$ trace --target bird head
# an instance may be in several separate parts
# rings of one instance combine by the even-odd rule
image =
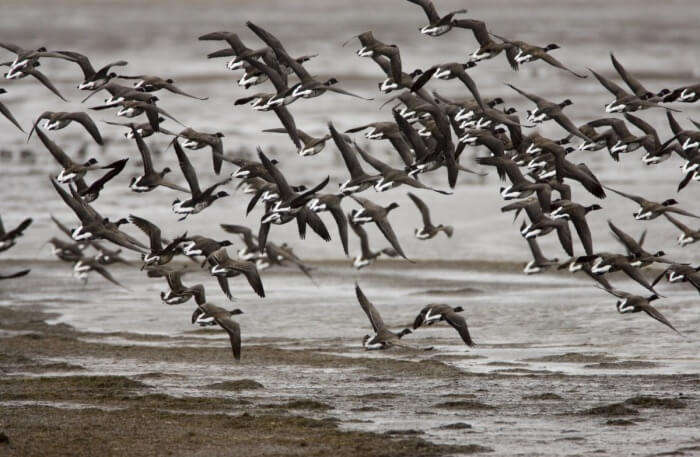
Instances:
[[[99,162],[94,158],[90,158],[85,164],[85,166],[91,166],[96,164]]]
[[[230,240],[224,240],[220,242],[219,245],[223,247],[230,246],[233,244]]]
[[[600,205],[596,204],[594,204],[586,208],[587,212],[597,210],[601,210],[603,209]]]
[[[386,207],[386,211],[388,212],[394,209],[399,207],[399,204],[395,202],[393,202]]]
[[[224,134],[220,132],[217,132],[216,135],[217,137],[222,138],[224,137]]]
[[[664,206],[670,206],[678,204],[677,200],[673,199],[668,199],[661,204]]]
[[[412,332],[412,330],[408,328],[405,328],[398,334],[399,338],[400,338],[408,334],[411,334]]]
[[[225,191],[219,191],[215,196],[216,199],[221,198],[229,196],[230,194]]]
[[[560,47],[560,46],[554,43],[550,43],[552,44],[548,44],[544,49],[545,51],[549,51],[559,49]]]
[[[453,309],[454,312],[463,312],[464,310],[464,308],[460,306],[458,306]]]
[[[569,99],[567,99],[560,103],[561,108],[562,107],[568,106],[573,104],[573,102]]]

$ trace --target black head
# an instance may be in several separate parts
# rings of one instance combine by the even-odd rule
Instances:
[[[497,97],[487,103],[487,105],[493,108],[494,107],[504,103],[503,99],[499,97]]]
[[[165,167],[162,171],[162,175],[164,175],[171,172],[172,171],[169,167]]]
[[[172,205],[175,205],[181,202],[181,200],[179,199],[177,199],[173,201]]]
[[[386,207],[386,211],[388,212],[394,209],[399,207],[399,204],[395,202],[392,202],[391,204]]]
[[[223,138],[224,136],[224,134],[220,132],[217,132],[215,135],[220,138]]]
[[[174,80],[169,78],[169,79],[166,80],[166,83],[171,84],[175,83],[174,82]]]
[[[594,204],[586,208],[587,212],[597,210],[601,210],[603,209],[600,205],[596,204]]]
[[[338,80],[335,78],[329,78],[325,83],[326,86],[330,86],[338,83]]]
[[[159,100],[160,99],[156,96],[152,96],[148,98],[147,102],[153,104]]]
[[[562,107],[571,105],[574,103],[569,99],[567,99],[560,103],[561,108]]]
[[[223,247],[227,246],[231,246],[233,243],[229,240],[224,240],[220,242],[219,245]]]
[[[471,68],[472,68],[476,66],[476,63],[472,61],[470,61],[462,65],[464,69]]]
[[[506,110],[503,112],[507,115],[513,114],[517,112],[517,110],[513,107],[511,107]]]
[[[214,196],[217,198],[221,198],[229,196],[231,194],[229,194],[225,191],[220,191]]]
[[[673,199],[668,199],[661,204],[664,206],[670,206],[678,204],[677,200]]]
[[[654,257],[662,257],[666,255],[666,253],[665,252],[660,250],[661,251],[657,251],[654,255]]]
[[[568,154],[574,152],[575,152],[576,149],[572,147],[567,147],[565,150],[566,153]]]
[[[501,126],[498,127],[494,129],[494,133],[498,134],[502,134],[507,132],[507,129]]]
[[[656,294],[654,294],[648,297],[647,296],[647,301],[651,302],[652,301],[656,300],[660,297]]]
[[[229,310],[229,314],[233,316],[234,315],[238,315],[243,314],[243,311],[239,309],[235,309],[230,311]]]
[[[277,159],[271,159],[270,161],[271,163],[276,165],[277,164],[279,163]]]
[[[414,78],[422,74],[424,72],[420,69],[417,69],[410,73],[411,78]]]
[[[548,44],[544,49],[545,51],[549,51],[559,49],[560,47],[560,46],[554,43],[550,43],[552,44]]]
[[[668,89],[664,88],[659,93],[658,91],[657,96],[662,97],[671,93],[672,92]]]
[[[98,162],[95,158],[91,158],[84,164],[87,166],[91,166],[97,164]]]
[[[112,72],[107,75],[109,79],[112,79],[118,77],[117,73],[113,72]]]
[[[115,225],[118,226],[122,225],[129,224],[129,222],[126,218],[122,218],[115,222]]]
[[[5,90],[7,89],[1,88],[0,88],[0,94],[8,92]]]
[[[400,338],[408,334],[411,334],[412,332],[412,330],[408,328],[405,328],[398,334],[399,338]]]
[[[42,46],[37,49],[37,52],[46,52],[47,50],[47,48]]]
[[[459,306],[455,307],[453,309],[454,312],[462,312],[464,311],[463,307]]]

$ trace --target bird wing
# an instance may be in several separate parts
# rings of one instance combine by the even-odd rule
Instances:
[[[460,65],[457,75],[460,81],[467,87],[482,110],[485,110],[485,107],[477,87],[475,82]]]
[[[110,170],[101,177],[95,181],[88,187],[79,192],[80,196],[84,196],[94,192],[97,193],[103,188],[105,184],[121,173],[129,159],[125,158],[114,162],[102,168],[109,168]]]
[[[332,123],[328,124],[331,135],[337,147],[340,152],[352,178],[364,176],[365,174],[358,160],[344,136],[337,131]]]
[[[356,296],[359,303],[362,308],[369,319],[374,331],[378,332],[386,327],[379,313],[375,307],[367,298],[357,283],[355,283]]]
[[[95,220],[94,214],[87,209],[88,205],[83,203],[82,200],[78,199],[77,200],[70,195],[57,183],[53,177],[50,177],[52,184],[63,200],[73,211],[81,221],[83,224],[87,224]]]
[[[298,135],[295,121],[289,110],[284,106],[275,106],[274,111],[283,125],[287,131],[290,137],[298,149],[301,149],[302,145]]]
[[[27,143],[31,137],[33,133],[36,129],[41,120],[46,119],[48,119],[55,113],[50,111],[45,111],[36,119],[27,137]]]
[[[373,157],[367,153],[357,145],[355,143],[356,149],[365,162],[366,162],[371,166],[381,173],[385,173],[393,170],[393,168],[379,160]]]
[[[280,193],[281,200],[286,200],[295,195],[292,189],[287,182],[284,176],[276,166],[276,165],[272,163],[264,153],[260,147],[257,148],[258,156],[266,170],[272,177]]]
[[[325,241],[330,241],[331,239],[330,235],[325,225],[319,216],[314,212],[310,210],[306,207],[303,207],[297,216],[299,224],[303,222],[311,227],[313,231],[317,234]]]
[[[629,74],[619,61],[615,58],[614,54],[610,53],[610,55],[613,65],[618,73],[636,96],[640,98],[651,93],[635,78]]]
[[[255,263],[244,261],[246,262],[241,262],[237,269],[237,270],[242,272],[246,277],[250,285],[256,293],[258,295],[261,297],[265,297],[265,294],[263,284],[259,275],[259,273]]]
[[[24,131],[18,122],[9,110],[4,104],[0,103],[0,113],[1,113],[9,120],[21,131],[24,133]]]
[[[111,273],[102,265],[95,263],[91,264],[91,268],[106,279],[116,285],[123,288],[128,290],[129,289],[115,279]]]
[[[150,175],[154,173],[154,169],[150,150],[137,130],[133,124],[130,127],[132,131],[134,139],[136,140],[137,146],[140,152],[144,169],[144,175]]]
[[[432,0],[407,0],[410,2],[420,6],[424,11],[427,17],[431,24],[434,24],[440,21],[440,17],[436,10]]]
[[[0,275],[0,280],[17,278],[20,277],[27,275],[31,270],[32,269],[26,269],[6,275]]]
[[[492,41],[487,30],[485,22],[479,20],[471,19],[461,19],[453,21],[453,26],[460,28],[471,29],[478,43],[482,46],[487,44]]]
[[[646,201],[644,198],[630,194],[629,194],[619,191],[607,186],[603,186],[607,189],[612,191],[617,194],[636,202],[637,203],[641,205]]]
[[[215,315],[215,321],[228,333],[232,349],[233,355],[236,360],[240,360],[241,356],[241,338],[240,325],[236,322],[231,319],[232,318]]]
[[[662,214],[674,225],[680,230],[685,233],[691,233],[693,230],[689,228],[689,227],[685,225],[677,219],[666,213]]]
[[[347,257],[348,253],[348,222],[346,217],[340,205],[333,205],[329,206],[329,210],[334,219],[336,223],[343,248],[344,252]]]
[[[421,213],[424,227],[432,227],[433,225],[430,218],[430,214],[429,209],[425,203],[418,197],[409,191],[408,195],[417,207]]]
[[[99,130],[94,122],[87,113],[83,112],[69,113],[67,118],[77,122],[84,126],[84,127],[93,138],[99,145],[103,145],[103,140],[99,131]]]
[[[633,238],[621,230],[617,227],[609,219],[608,223],[609,227],[614,234],[617,239],[624,245],[628,253],[636,254],[641,252],[641,244],[636,242]]]
[[[208,97],[198,97],[185,92],[173,84],[171,83],[167,83],[163,85],[163,88],[173,93],[185,96],[191,98],[199,100],[208,100]]]
[[[469,346],[474,346],[474,343],[470,336],[466,320],[464,317],[450,310],[443,313],[444,318],[448,323],[450,325],[457,330],[465,344]]]
[[[626,91],[616,84],[610,80],[602,76],[589,68],[589,71],[591,71],[599,82],[610,92],[614,95],[619,98],[629,95]]]
[[[637,305],[649,316],[667,326],[673,330],[677,333],[682,334],[654,307],[648,303],[644,303],[644,304]]]
[[[195,170],[181,146],[176,138],[174,141],[174,147],[180,167],[190,188],[193,197],[197,197],[201,195],[201,191]]]
[[[544,61],[550,65],[564,70],[579,78],[584,79],[588,77],[587,75],[580,74],[572,70],[564,65],[558,60],[549,54],[545,52],[539,58]]]
[[[657,293],[656,292],[653,287],[642,274],[639,269],[631,265],[627,262],[625,262],[620,265],[621,270],[622,270],[632,279],[653,293]]]
[[[160,250],[162,247],[161,231],[159,227],[147,220],[138,216],[130,215],[128,219],[149,237],[150,244],[151,250]]]
[[[55,143],[45,135],[41,129],[37,128],[36,130],[37,134],[41,141],[55,159],[65,168],[72,166],[74,163],[62,149]]]
[[[673,207],[666,206],[665,208],[665,212],[671,212],[689,217],[700,219],[700,216],[694,214],[682,209]]]
[[[375,223],[379,229],[395,250],[404,258],[408,259],[405,254],[399,243],[398,239],[391,226],[386,216],[376,220],[375,218]]]

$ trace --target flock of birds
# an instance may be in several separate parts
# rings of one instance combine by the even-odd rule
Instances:
[[[481,166],[494,167],[503,183],[499,195],[510,202],[501,209],[528,215],[520,230],[534,257],[523,269],[529,275],[553,267],[584,272],[616,298],[619,313],[643,312],[674,330],[670,322],[650,303],[660,297],[654,287],[665,276],[670,283],[688,282],[700,292],[700,268],[670,260],[663,252],[646,252],[642,243],[608,222],[627,253],[596,252],[586,216],[590,211],[603,209],[599,204],[585,206],[573,200],[571,182],[578,182],[584,191],[604,200],[607,189],[640,205],[634,219],[648,220],[663,216],[681,232],[678,243],[683,247],[700,240],[700,230],[692,230],[676,217],[700,217],[678,208],[674,198],[658,203],[602,185],[586,165],[569,161],[569,153],[607,149],[612,158],[642,148],[644,164],[653,165],[676,155],[684,160],[678,192],[694,181],[700,181],[700,131],[680,127],[667,104],[673,102],[693,103],[700,99],[700,84],[655,93],[647,89],[611,55],[612,63],[629,90],[590,70],[615,99],[605,106],[606,115],[622,114],[624,118],[603,117],[577,127],[563,111],[572,101],[554,102],[507,85],[536,105],[523,121],[513,108],[498,109],[504,100],[483,98],[468,71],[480,61],[504,54],[513,70],[527,63],[540,61],[581,78],[588,77],[570,69],[551,55],[557,44],[541,47],[495,35],[479,20],[461,18],[466,9],[440,16],[430,0],[407,0],[422,7],[429,21],[419,32],[433,38],[457,29],[471,30],[479,46],[465,62],[439,63],[426,70],[404,71],[398,46],[378,41],[370,30],[354,37],[362,45],[355,54],[375,61],[387,78],[378,84],[381,93],[401,92],[384,103],[396,102],[390,119],[340,131],[330,122],[328,134],[317,139],[298,128],[288,106],[301,100],[331,95],[365,98],[341,88],[337,79],[317,80],[305,67],[314,55],[294,57],[274,34],[249,21],[246,26],[264,43],[260,49],[249,49],[234,32],[213,32],[198,39],[224,42],[227,47],[209,54],[209,58],[230,57],[227,69],[244,71],[237,84],[248,90],[269,81],[275,89],[236,99],[235,105],[249,104],[254,111],[274,111],[283,127],[267,131],[288,135],[302,158],[320,153],[331,140],[341,153],[350,175],[335,193],[324,193],[329,177],[311,188],[288,181],[283,166],[258,147],[257,161],[224,155],[222,133],[206,133],[187,127],[175,134],[160,126],[165,119],[180,122],[158,105],[157,90],[201,100],[177,87],[171,79],[147,75],[125,76],[111,70],[128,64],[120,59],[96,70],[88,58],[76,52],[26,49],[3,42],[0,46],[16,55],[4,77],[9,80],[33,76],[61,99],[65,99],[38,68],[46,57],[78,64],[84,76],[77,89],[90,92],[85,100],[105,89],[110,96],[92,110],[117,109],[116,116],[132,118],[145,114],[146,122],[107,123],[126,127],[125,137],[135,141],[143,164],[143,175],[131,179],[130,190],[141,194],[164,186],[182,195],[173,201],[172,210],[182,221],[230,195],[222,188],[235,179],[244,193],[252,195],[247,213],[259,204],[265,206],[257,234],[246,226],[222,224],[223,231],[240,236],[244,246],[233,259],[226,251],[233,243],[181,232],[167,237],[161,228],[136,214],[113,222],[92,207],[108,183],[123,171],[128,157],[103,166],[94,159],[77,163],[46,134],[79,123],[99,145],[103,141],[98,127],[86,112],[43,112],[30,127],[63,169],[49,178],[58,195],[81,221],[73,230],[51,216],[68,239],[54,237],[49,241],[57,258],[72,263],[75,275],[84,281],[92,271],[121,286],[106,268],[116,262],[132,264],[120,256],[123,248],[141,253],[142,267],[150,277],[165,278],[169,289],[161,293],[161,300],[168,305],[196,301],[192,322],[201,325],[219,325],[229,334],[234,357],[240,359],[242,332],[231,316],[241,314],[207,302],[204,285],[186,286],[182,281],[189,268],[168,265],[175,257],[185,256],[216,278],[223,292],[232,299],[229,280],[243,275],[258,296],[266,296],[259,271],[272,264],[292,263],[311,278],[311,270],[286,244],[278,245],[268,240],[271,227],[296,222],[300,238],[305,238],[307,226],[326,242],[332,237],[318,213],[329,212],[335,221],[345,256],[348,252],[348,225],[361,240],[361,253],[352,260],[355,268],[367,267],[381,255],[408,259],[389,221],[396,202],[384,207],[358,195],[372,188],[379,193],[403,186],[449,195],[451,191],[430,187],[419,180],[421,174],[446,170],[448,187],[455,187],[459,172],[480,174],[459,164],[460,156],[467,146],[485,146],[491,154],[476,159]],[[356,295],[375,332],[362,340],[365,349],[382,349],[401,344],[399,340],[413,330],[391,331],[356,283]],[[412,330],[444,320],[456,329],[466,345],[474,345],[460,307],[432,303],[420,310]],[[183,187],[167,176],[172,170],[155,168],[145,137],[168,134],[187,185]],[[221,174],[224,161],[238,167],[228,177],[201,185],[185,149],[195,150],[210,148],[215,175]],[[418,240],[430,240],[441,232],[452,238],[453,227],[432,223],[428,206],[415,194],[407,193],[422,215],[423,226],[414,231]],[[398,154],[396,165],[381,161],[361,148],[350,135],[362,131],[368,140],[387,140]],[[631,112],[664,108],[674,135],[663,143],[653,127]],[[459,80],[472,96],[458,100],[427,92],[425,86],[432,79]],[[604,275],[621,270],[652,294],[637,295],[613,288]],[[555,232],[570,261],[545,258],[536,239]],[[565,137],[554,139],[522,130],[552,120],[563,128]],[[363,225],[374,223],[392,247],[372,252]],[[0,227],[0,250],[9,249],[32,221],[28,219],[9,232]],[[640,269],[659,262],[666,268],[651,284]],[[121,225],[132,223],[149,238],[147,244],[121,230]],[[575,255],[570,223],[574,226],[585,255]],[[0,112],[20,130],[25,130],[1,102]],[[359,206],[348,213],[341,204],[347,196]],[[101,169],[107,172],[89,184],[86,178]],[[582,141],[577,148],[570,144],[576,138]],[[27,274],[26,270],[2,278]],[[631,133],[630,124],[642,133]]]

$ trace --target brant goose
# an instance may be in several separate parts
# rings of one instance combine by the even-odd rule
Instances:
[[[404,328],[401,332],[397,333],[391,331],[387,328],[375,306],[369,301],[362,291],[357,283],[355,283],[355,290],[357,299],[359,303],[369,320],[375,333],[373,336],[365,335],[363,339],[363,347],[367,350],[371,350],[386,349],[394,345],[401,346],[398,341],[404,336],[413,332],[409,328]]]
[[[226,331],[229,337],[234,358],[239,362],[241,355],[241,336],[239,324],[231,319],[231,316],[244,313],[239,309],[228,311],[218,306],[208,303],[203,304],[199,304],[192,316],[192,324],[196,322],[202,317],[208,317],[213,318],[216,324]]]
[[[429,304],[421,309],[414,321],[413,326],[413,331],[422,326],[431,326],[436,323],[441,321],[445,321],[457,331],[465,344],[471,347],[475,345],[470,336],[466,320],[462,316],[456,313],[465,311],[461,306],[453,307],[443,304]]]
[[[191,193],[190,197],[184,200],[176,199],[172,204],[173,213],[185,215],[179,220],[184,220],[188,215],[199,213],[221,198],[229,196],[225,191],[214,192],[218,187],[230,182],[231,178],[229,177],[210,186],[202,191],[199,186],[198,179],[194,168],[176,138],[173,142],[180,167],[187,182]]]
[[[74,121],[82,125],[92,137],[98,145],[104,145],[100,132],[94,122],[86,112],[56,112],[46,111],[39,116],[34,123],[29,133],[27,142],[41,120],[44,120],[43,126],[48,131],[61,129],[67,127],[70,123]]]
[[[447,237],[451,238],[453,234],[453,227],[440,224],[438,226],[434,226],[431,221],[429,209],[427,205],[418,197],[414,194],[409,192],[408,195],[421,213],[423,223],[423,227],[419,229],[415,229],[414,233],[417,239],[422,240],[426,240],[431,239],[441,232],[444,232]]]
[[[621,299],[616,302],[617,311],[622,314],[644,312],[652,318],[667,326],[679,334],[681,334],[658,310],[651,305],[651,302],[661,297],[655,294],[648,297],[644,297],[632,294],[616,289],[602,289],[614,296]]]

